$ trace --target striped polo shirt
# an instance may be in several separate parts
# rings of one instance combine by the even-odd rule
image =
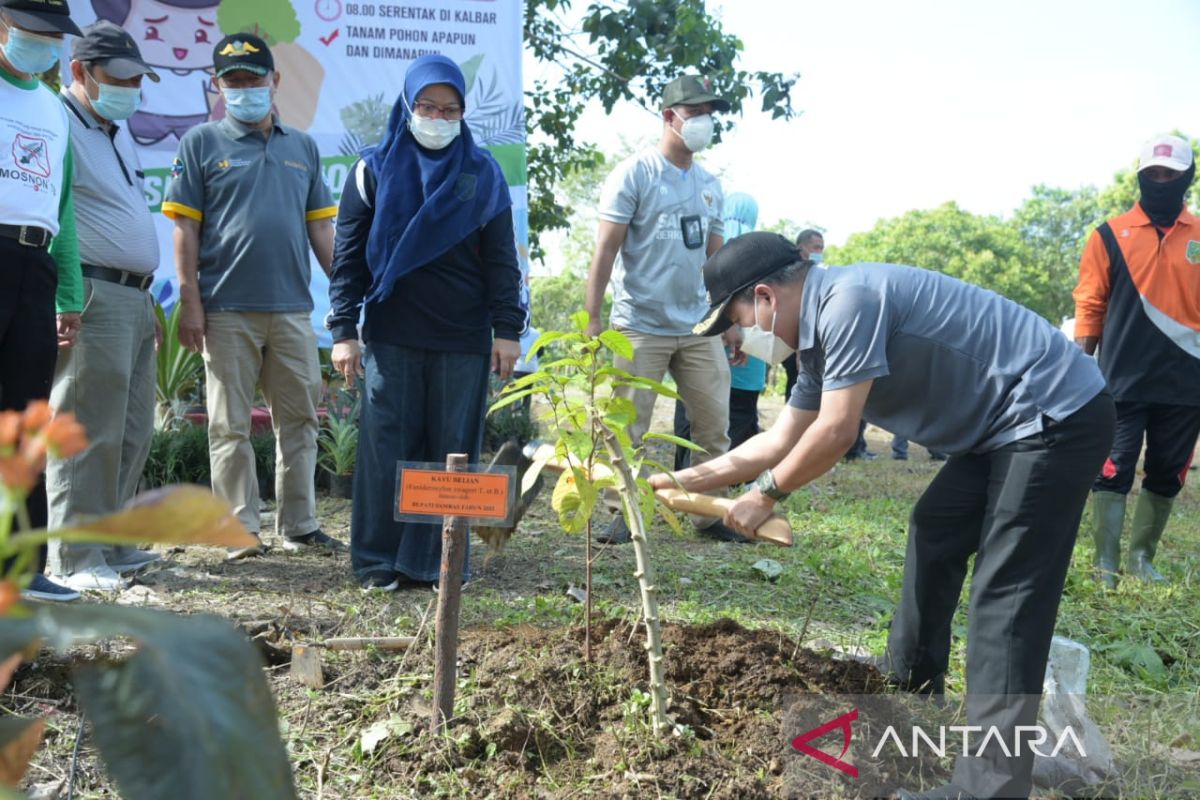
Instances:
[[[64,87],[60,96],[68,111],[75,165],[74,186],[77,233],[81,263],[118,269],[141,274],[153,274],[159,263],[159,249],[153,216],[149,210],[143,188],[143,175],[129,131],[114,123],[105,126]]]

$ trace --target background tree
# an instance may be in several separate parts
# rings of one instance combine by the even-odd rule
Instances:
[[[1074,315],[1072,292],[1076,284],[1083,247],[1091,232],[1104,218],[1099,201],[1099,192],[1093,187],[1070,190],[1040,185],[1033,187],[1032,194],[1015,212],[1012,223],[1028,250],[1031,265],[1046,276],[1048,292],[1044,312],[1051,321],[1057,323],[1063,318]]]
[[[975,216],[951,202],[933,209],[911,211],[897,218],[881,220],[870,232],[851,234],[843,247],[828,248],[826,256],[829,263],[838,264],[872,261],[911,265],[939,271],[995,291],[1044,315],[1050,314],[1049,277],[1033,262],[1028,247],[1013,225],[996,216]]]
[[[793,116],[790,91],[797,78],[774,72],[749,72],[738,67],[744,44],[735,36],[725,32],[719,20],[707,13],[704,0],[594,0],[587,6],[576,30],[572,0],[526,0],[525,39],[527,49],[539,62],[556,67],[562,74],[555,79],[537,79],[527,93],[527,126],[532,135],[528,152],[531,256],[543,259],[541,233],[568,226],[571,210],[554,191],[560,180],[579,166],[595,162],[595,149],[576,139],[577,124],[587,104],[595,99],[610,113],[618,101],[633,101],[658,113],[658,99],[665,84],[684,72],[697,72],[713,80],[715,92],[731,101],[731,114],[739,114],[752,96],[760,98],[761,110],[784,120]]]

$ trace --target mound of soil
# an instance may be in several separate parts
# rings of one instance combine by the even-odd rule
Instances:
[[[887,686],[873,666],[836,660],[802,649],[779,633],[748,630],[727,619],[704,625],[665,625],[663,629],[671,715],[680,732],[656,737],[649,729],[646,656],[641,628],[609,620],[593,628],[593,664],[582,661],[582,629],[515,628],[465,631],[461,637],[459,716],[451,723],[449,744],[421,733],[428,721],[426,709],[409,709],[407,718],[416,732],[372,760],[381,781],[410,783],[414,796],[431,796],[451,783],[466,796],[526,798],[579,796],[627,798],[646,796],[729,799],[834,796],[868,797],[889,795],[900,782],[935,781],[946,774],[938,762],[899,765],[859,762],[859,778],[853,780],[792,749],[794,715],[787,710],[798,703],[836,708],[844,695],[886,697]]]

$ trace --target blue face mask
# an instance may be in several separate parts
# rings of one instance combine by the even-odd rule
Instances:
[[[3,46],[4,55],[13,68],[20,72],[37,75],[51,69],[58,61],[63,40],[30,33],[6,24],[8,32],[8,42]]]
[[[228,113],[240,122],[251,124],[259,122],[270,113],[272,101],[270,87],[254,87],[243,89],[222,89]]]
[[[93,110],[101,117],[107,120],[116,121],[128,119],[137,111],[141,101],[141,88],[110,85],[97,82],[89,74],[88,78],[97,85],[99,93],[97,98],[90,98]]]
[[[823,262],[823,252],[816,252],[809,254],[808,259],[813,262],[819,264]]]

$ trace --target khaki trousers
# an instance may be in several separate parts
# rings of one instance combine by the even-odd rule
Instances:
[[[46,468],[50,529],[60,528],[77,521],[115,512],[135,494],[150,447],[154,426],[156,367],[154,310],[149,292],[101,280],[84,279],[85,305],[82,315],[82,328],[76,345],[58,355],[50,402],[59,411],[72,412],[87,430],[90,446],[71,459],[51,460]],[[55,539],[49,546],[49,563],[52,574],[63,576],[87,569],[106,566],[106,557],[117,548],[89,543],[64,543]]]
[[[614,364],[634,375],[660,381],[669,371],[684,402],[691,424],[692,440],[705,449],[703,453],[692,453],[692,464],[700,464],[725,454],[729,450],[728,421],[729,417],[730,373],[728,362],[720,337],[683,336],[676,337],[656,335],[621,329],[636,350],[633,361],[617,358]],[[657,396],[652,390],[639,389],[622,392],[635,403],[637,418],[629,430],[634,443],[638,446],[649,429]],[[693,517],[694,524],[702,528],[716,521],[712,518]]]
[[[316,411],[320,380],[317,344],[308,313],[234,312],[207,313],[204,353],[209,429],[210,461],[214,494],[226,500],[249,531],[260,532],[258,483],[250,437],[252,407],[256,386],[260,384],[270,410],[276,439],[276,533],[288,537],[300,537],[318,529],[315,513],[315,479],[318,427]]]

